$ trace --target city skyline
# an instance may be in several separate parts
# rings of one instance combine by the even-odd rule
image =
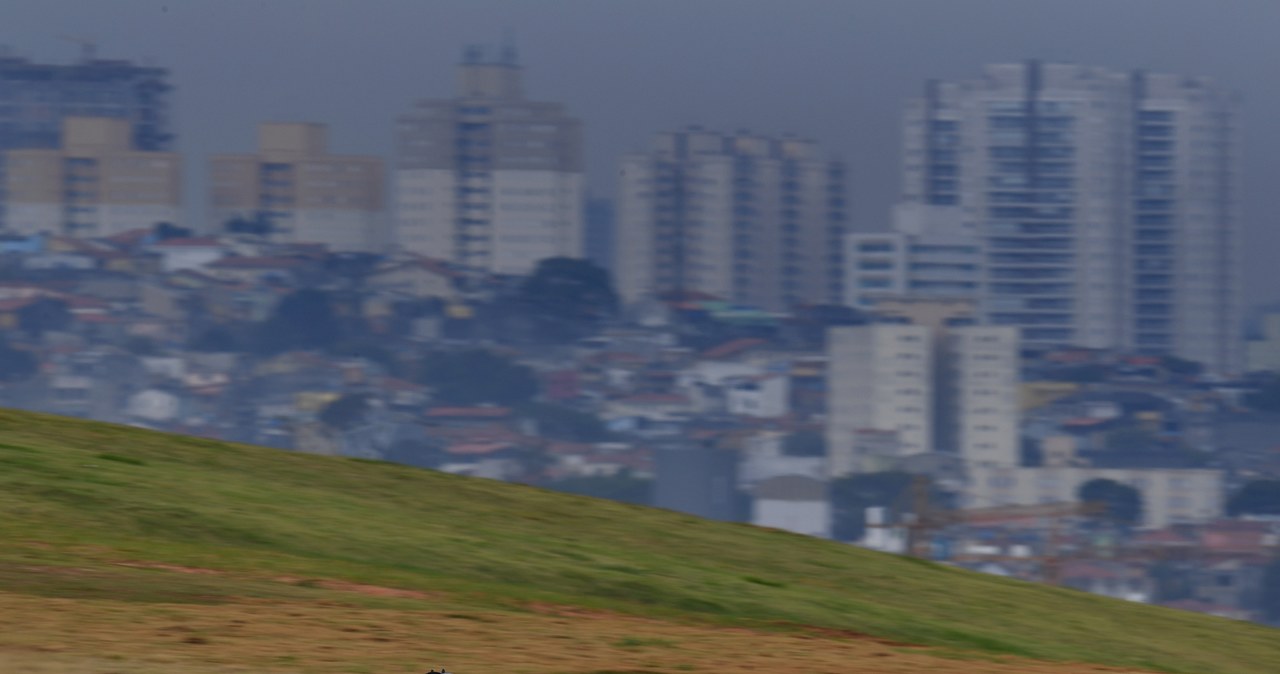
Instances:
[[[173,71],[178,148],[187,156],[187,195],[204,180],[203,158],[211,154],[250,150],[247,140],[260,121],[323,121],[332,129],[334,152],[392,156],[392,118],[414,100],[446,94],[460,49],[467,43],[492,41],[510,28],[540,99],[561,102],[586,122],[588,183],[591,196],[613,196],[617,156],[641,147],[652,133],[693,123],[772,134],[793,133],[811,138],[850,162],[854,230],[885,230],[898,190],[899,115],[904,102],[919,93],[928,78],[962,77],[988,63],[1019,62],[1029,58],[1211,77],[1244,95],[1241,223],[1246,243],[1246,298],[1251,304],[1280,298],[1266,274],[1265,251],[1280,238],[1265,225],[1274,198],[1262,182],[1277,140],[1265,133],[1268,110],[1280,106],[1280,95],[1259,70],[1264,36],[1257,32],[1280,7],[1258,2],[1234,2],[1241,12],[1220,12],[1206,5],[1136,2],[1123,4],[1076,3],[1069,7],[1036,7],[1011,2],[939,3],[808,3],[802,12],[767,3],[631,4],[556,3],[556,7],[515,3],[383,3],[370,10],[339,3],[295,3],[173,5],[140,1],[105,8],[75,3],[14,3],[3,10],[13,53],[44,61],[70,62],[76,46],[57,36],[92,34],[102,56],[150,60]],[[937,48],[920,51],[874,38],[886,30],[917,37]],[[1122,26],[1146,20],[1140,45]],[[1241,31],[1256,39],[1213,40],[1227,31]],[[292,49],[279,49],[283,27],[292,26],[287,43]],[[715,28],[716,41],[693,39]],[[341,48],[360,40],[361,54]],[[334,95],[336,77],[344,84],[342,97]],[[131,21],[105,21],[104,11]]]

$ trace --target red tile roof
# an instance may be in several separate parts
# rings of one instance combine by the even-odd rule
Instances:
[[[662,404],[685,405],[690,402],[688,397],[682,394],[650,393],[640,393],[620,399],[619,402],[633,404]]]
[[[217,238],[210,237],[203,237],[199,238],[178,238],[168,239],[154,244],[159,247],[173,247],[177,248],[184,247],[214,247],[222,245]]]
[[[711,348],[705,351],[701,354],[703,358],[714,359],[724,358],[742,353],[751,349],[768,343],[767,340],[756,338],[740,338],[719,345]]]
[[[227,257],[216,261],[207,266],[211,268],[236,269],[285,269],[300,266],[303,262],[294,258],[266,256],[242,256],[240,257]]]
[[[509,449],[513,446],[509,443],[503,442],[490,442],[486,443],[469,443],[450,445],[446,450],[449,454],[464,455],[481,455],[490,454]]]
[[[510,417],[511,409],[504,407],[438,407],[427,410],[426,417],[433,418],[451,417],[462,418],[483,418],[496,419]]]

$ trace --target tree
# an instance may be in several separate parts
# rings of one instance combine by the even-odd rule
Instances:
[[[618,300],[607,271],[586,260],[563,257],[556,257],[541,260],[533,274],[525,280],[519,291],[520,299],[535,321],[537,334],[543,339],[562,342],[580,337],[592,330],[616,311]]]
[[[1280,559],[1271,561],[1265,569],[1261,585],[1260,607],[1262,611],[1264,619],[1274,624],[1280,624]]]
[[[1266,412],[1280,412],[1280,375],[1271,374],[1262,382],[1256,390],[1244,396],[1243,401],[1246,405],[1256,410]]]
[[[1280,480],[1266,479],[1248,482],[1229,497],[1227,504],[1228,515],[1235,516],[1248,514],[1263,515],[1280,515]]]
[[[312,349],[325,348],[334,344],[340,336],[341,328],[334,311],[329,293],[315,289],[301,289],[290,294],[280,301],[270,318],[261,324],[259,335],[259,350],[265,353],[276,353],[292,349]]]
[[[446,455],[440,443],[428,439],[414,440],[402,439],[393,443],[383,454],[383,458],[387,461],[424,468],[436,468],[446,461]]]
[[[160,352],[160,347],[156,340],[146,336],[140,335],[135,335],[127,339],[123,345],[125,349],[137,356],[157,356]]]
[[[1162,358],[1163,367],[1170,373],[1176,375],[1190,377],[1196,377],[1203,373],[1204,368],[1202,364],[1197,362],[1165,354]]]
[[[236,216],[229,219],[224,223],[224,229],[227,233],[236,234],[246,234],[258,236],[265,236],[273,230],[270,219],[265,213],[257,212],[248,217]]]
[[[1097,503],[1105,505],[1105,511],[1096,518],[1124,526],[1133,526],[1141,522],[1143,505],[1141,492],[1135,488],[1106,478],[1097,478],[1082,484],[1077,493],[1078,499],[1085,503]]]
[[[522,405],[519,410],[520,416],[533,420],[537,425],[538,436],[572,442],[597,442],[607,440],[611,435],[599,418],[591,414],[560,405],[545,403],[533,402]]]
[[[1129,427],[1131,428],[1121,428],[1108,432],[1105,437],[1105,446],[1108,451],[1117,452],[1140,452],[1160,445],[1160,440],[1153,434],[1143,429]]]
[[[836,540],[851,541],[861,539],[865,531],[865,509],[873,507],[891,507],[897,504],[911,484],[913,476],[902,471],[858,474],[834,480],[831,484],[831,499],[833,508],[834,532]]]
[[[326,425],[336,430],[346,430],[356,426],[363,420],[370,407],[368,397],[363,394],[352,394],[343,396],[326,405],[319,415],[319,419]]]
[[[192,230],[187,227],[177,226],[169,222],[159,222],[155,224],[152,231],[158,241],[163,241],[171,239],[190,238],[193,234]]]
[[[0,381],[13,382],[25,380],[35,374],[39,367],[38,360],[30,352],[14,348],[7,343],[0,341]]]
[[[239,350],[239,343],[231,332],[222,326],[212,326],[190,340],[189,347],[193,351],[216,353],[234,352]]]
[[[65,301],[59,299],[44,297],[36,300],[17,310],[18,326],[32,338],[40,338],[45,332],[64,330],[71,325],[73,318],[68,305]]]
[[[531,369],[485,349],[474,348],[456,351],[434,351],[428,353],[420,360],[416,380],[432,388],[436,399],[447,404],[468,406],[486,403],[505,405],[514,405],[530,401],[538,393],[538,380]]]
[[[783,444],[783,453],[788,456],[803,457],[821,457],[826,455],[826,444],[825,439],[821,433],[814,431],[799,431],[788,435]]]

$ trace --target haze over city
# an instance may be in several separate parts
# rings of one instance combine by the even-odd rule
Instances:
[[[498,43],[508,34],[519,49],[528,88],[535,99],[560,102],[585,123],[588,179],[593,196],[612,197],[619,156],[643,148],[653,133],[697,123],[711,128],[806,136],[850,163],[852,229],[884,230],[899,192],[902,107],[929,79],[972,78],[984,64],[1040,60],[1207,76],[1241,95],[1239,193],[1248,304],[1280,301],[1280,286],[1270,277],[1270,253],[1280,247],[1271,214],[1280,211],[1280,195],[1271,186],[1280,146],[1272,121],[1280,111],[1280,78],[1270,48],[1280,6],[1267,0],[1149,0],[1050,2],[1011,0],[822,1],[729,0],[628,2],[561,0],[530,2],[381,0],[371,3],[325,0],[186,2],[123,0],[107,3],[13,0],[0,7],[6,43],[17,54],[48,62],[72,62],[79,48],[58,36],[92,37],[103,57],[146,60],[172,70],[178,149],[187,156],[187,212],[202,217],[204,159],[211,154],[251,150],[255,126],[264,119],[328,123],[336,151],[392,155],[394,119],[416,99],[451,96],[459,54],[468,43]]]
[[[1280,658],[1280,280],[1277,269],[1280,156],[1280,1],[1261,0],[11,0],[0,3],[0,674],[275,674],[817,672],[1274,674]]]

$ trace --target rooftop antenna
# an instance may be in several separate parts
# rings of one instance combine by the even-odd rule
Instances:
[[[480,46],[472,44],[473,45],[468,45],[464,48],[463,59],[464,64],[476,64],[483,61],[483,50]]]
[[[80,57],[82,62],[90,62],[96,59],[97,53],[97,44],[96,40],[90,37],[78,36],[60,35],[60,39],[75,43],[80,46],[81,53]]]

